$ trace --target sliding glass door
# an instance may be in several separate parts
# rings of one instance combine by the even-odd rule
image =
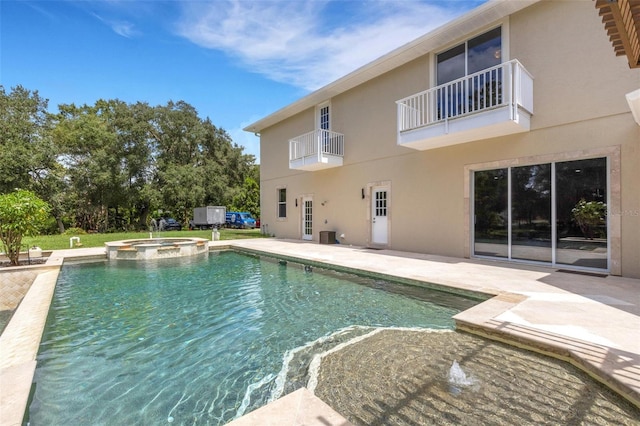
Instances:
[[[548,262],[552,262],[551,213],[552,208],[551,201],[551,164],[540,164],[523,167],[515,167],[511,169],[511,257],[516,259]]]
[[[475,221],[474,234],[476,255],[509,258],[508,219],[508,169],[496,169],[492,170],[475,172],[474,181],[475,194],[474,201]]]
[[[607,208],[607,169],[606,158],[593,159],[531,165],[480,171],[474,172],[473,185],[474,232],[473,251],[474,255],[538,262],[582,268],[608,269]]]
[[[562,264],[593,268],[607,269],[607,258],[608,250],[607,239],[607,181],[606,158],[556,163],[556,184],[558,196],[556,200],[557,210],[557,231],[558,237],[556,262]]]

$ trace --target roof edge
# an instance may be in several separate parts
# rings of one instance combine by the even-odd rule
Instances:
[[[528,7],[543,0],[489,0],[489,1],[416,39],[405,44],[362,66],[340,78],[320,88],[265,117],[247,126],[243,130],[248,132],[257,133],[307,109],[338,95],[422,56],[445,44],[461,37],[461,30],[466,33],[470,33],[482,27]]]

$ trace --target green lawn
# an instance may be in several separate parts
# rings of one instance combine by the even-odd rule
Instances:
[[[149,238],[149,232],[125,232],[121,233],[89,234],[76,235],[80,238],[81,247],[103,247],[105,242],[122,240],[127,239],[134,239]],[[25,250],[29,247],[37,246],[44,250],[70,249],[70,238],[74,235],[43,235],[35,237],[27,237],[23,238],[23,246]],[[220,229],[220,239],[224,240],[254,238],[264,238],[259,229],[249,230],[227,229]],[[174,238],[185,237],[196,237],[205,238],[211,240],[213,233],[209,230],[195,230],[193,231],[169,231],[153,234],[153,238],[160,237],[170,237]]]

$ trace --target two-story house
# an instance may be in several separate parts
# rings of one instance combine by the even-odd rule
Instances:
[[[337,243],[465,258],[481,258],[555,266],[562,269],[640,277],[640,128],[634,119],[625,95],[640,88],[640,69],[631,69],[624,57],[616,57],[593,1],[491,1],[397,49],[245,128],[260,135],[262,226],[267,232],[281,238],[319,241],[321,231],[335,231]]]

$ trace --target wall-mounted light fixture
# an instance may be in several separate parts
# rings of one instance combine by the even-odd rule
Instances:
[[[361,195],[362,199],[365,199],[365,189],[363,188],[361,188]]]
[[[295,207],[298,207],[298,200],[296,197],[295,202]]]

